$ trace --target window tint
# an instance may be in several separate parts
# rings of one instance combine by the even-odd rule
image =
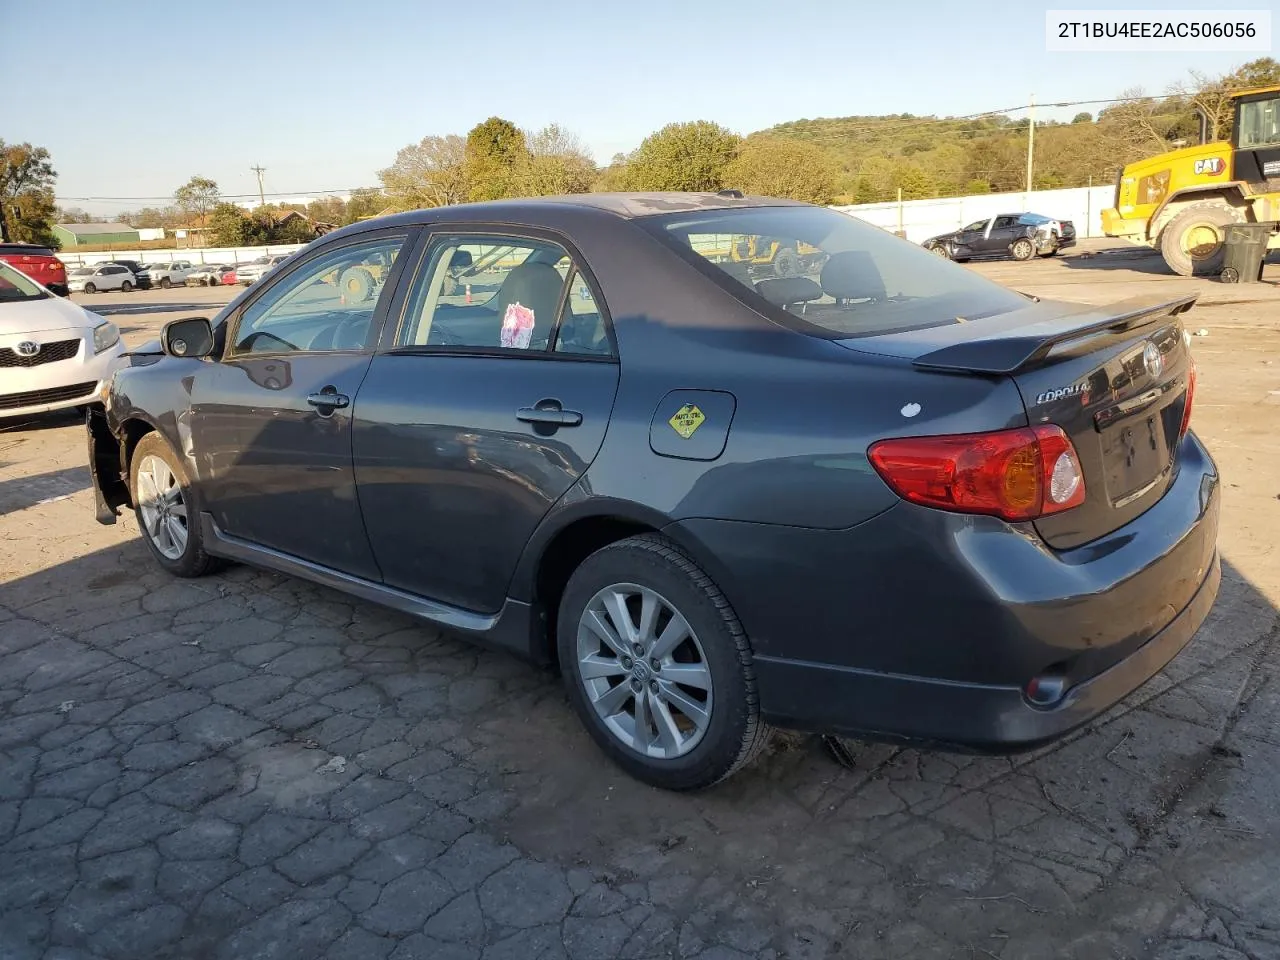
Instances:
[[[45,299],[47,295],[32,281],[19,271],[11,267],[6,263],[0,260],[0,302],[10,302]]]
[[[546,241],[498,236],[457,236],[441,238],[432,243],[415,279],[397,341],[399,346],[422,346],[500,348],[540,351],[547,349],[555,328],[572,262],[562,247]]]
[[[1015,226],[1018,221],[1018,218],[1013,216],[1003,216],[997,218],[994,225],[994,229],[1003,229]]]
[[[962,228],[965,231],[978,231],[980,232],[985,231],[990,219],[985,219],[980,221],[976,221]]]
[[[556,352],[604,356],[610,355],[612,351],[603,315],[591,289],[580,272],[574,269],[568,280],[568,293],[561,313],[555,348]]]
[[[810,334],[835,337],[853,337],[955,323],[957,317],[974,318],[1010,312],[1026,305],[1025,298],[879,228],[842,213],[818,206],[740,208],[646,218],[637,222],[715,276],[757,311]]]
[[[366,343],[378,300],[405,239],[400,235],[339,247],[306,262],[276,283],[244,310],[236,330],[233,353],[347,350],[361,349]]]

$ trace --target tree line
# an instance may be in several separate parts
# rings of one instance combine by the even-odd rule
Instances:
[[[206,226],[218,246],[310,239],[318,231],[387,212],[501,198],[625,190],[713,191],[727,188],[818,203],[866,203],[902,197],[909,199],[1023,190],[1030,120],[997,114],[964,118],[902,115],[796,119],[744,137],[711,120],[671,123],[647,136],[636,149],[599,166],[576,134],[557,124],[527,131],[496,115],[477,124],[465,134],[429,135],[400,149],[388,167],[378,172],[380,186],[300,205],[267,204],[250,211],[222,200],[216,182],[197,175],[176,190],[171,204],[122,213],[115,218],[136,227]],[[1070,122],[1036,123],[1033,189],[1110,183],[1126,163],[1197,141],[1202,113],[1210,140],[1230,137],[1232,118],[1230,91],[1280,83],[1280,63],[1261,57],[1219,77],[1193,72],[1160,97],[1130,89],[1097,113],[1078,112]],[[45,148],[0,142],[0,223],[9,239],[53,243],[52,223],[93,218],[78,209],[62,210],[55,205],[55,172]],[[286,217],[291,208],[308,219]]]

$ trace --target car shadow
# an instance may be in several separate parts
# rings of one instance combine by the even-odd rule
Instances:
[[[1060,258],[1063,265],[1071,269],[1095,271],[1123,271],[1170,277],[1183,280],[1167,266],[1157,250],[1139,247],[1127,246],[1069,255]],[[1217,280],[1215,274],[1195,278],[1203,280]],[[1264,265],[1276,262],[1274,252],[1271,260],[1264,259]]]
[[[38,474],[21,476],[13,479],[0,481],[0,516],[16,512],[49,501],[67,498],[91,486],[91,478],[88,466],[78,466]]]
[[[13,417],[6,417],[0,411],[0,434],[20,432],[32,432],[70,427],[84,422],[84,415],[74,407],[50,412]]]

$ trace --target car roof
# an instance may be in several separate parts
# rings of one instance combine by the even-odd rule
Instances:
[[[470,220],[495,220],[524,219],[552,208],[585,208],[607,212],[626,220],[672,213],[765,206],[807,206],[799,201],[752,195],[728,195],[724,193],[698,192],[618,192],[562,195],[489,201],[424,209],[377,218],[380,223],[410,223],[447,217]]]

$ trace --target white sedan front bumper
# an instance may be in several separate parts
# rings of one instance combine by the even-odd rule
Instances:
[[[37,414],[101,401],[116,369],[121,366],[124,347],[121,341],[94,355],[92,330],[71,329],[58,331],[43,331],[37,335],[0,335],[0,418]],[[34,357],[22,357],[16,349],[19,343],[38,340],[42,354],[65,358],[40,362],[40,352]]]

